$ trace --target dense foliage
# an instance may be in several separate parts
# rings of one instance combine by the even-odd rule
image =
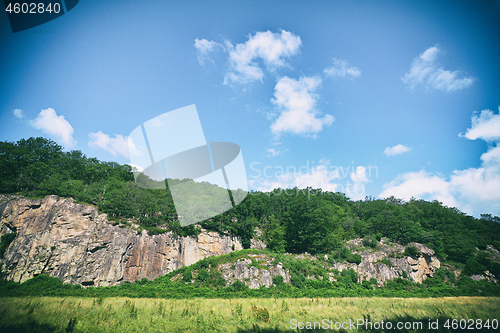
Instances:
[[[479,220],[454,208],[444,206],[438,201],[431,202],[413,199],[407,202],[392,197],[387,199],[366,198],[362,201],[352,201],[343,193],[324,192],[310,188],[278,189],[268,193],[251,192],[243,202],[233,209],[201,223],[202,227],[225,234],[240,236],[244,247],[248,248],[256,226],[263,231],[262,238],[273,252],[340,254],[343,250],[342,240],[363,236],[367,246],[373,246],[382,236],[403,244],[414,242],[423,243],[435,250],[440,259],[469,265],[471,272],[490,265],[487,261],[476,257],[478,248],[483,251],[489,243],[500,250],[500,218],[484,214]],[[42,138],[21,139],[17,143],[0,142],[0,193],[18,193],[30,197],[41,197],[51,194],[73,198],[78,202],[92,204],[115,220],[132,219],[151,232],[170,230],[182,235],[195,234],[197,229],[192,226],[181,228],[179,224],[171,196],[168,191],[141,188],[134,181],[131,166],[109,162],[101,162],[94,158],[88,158],[79,151],[64,152],[61,146],[50,140]],[[355,262],[360,258],[345,255],[348,261]],[[178,182],[192,181],[184,179]]]

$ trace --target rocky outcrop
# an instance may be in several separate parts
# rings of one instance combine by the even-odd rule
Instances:
[[[16,196],[0,195],[0,236],[15,231],[17,235],[0,261],[9,280],[23,282],[43,272],[56,277],[67,283],[98,286],[116,285],[124,281],[136,281],[144,278],[151,279],[161,276],[181,267],[190,265],[209,256],[224,254],[243,249],[239,239],[201,229],[197,237],[181,237],[170,232],[157,235],[148,235],[145,230],[139,234],[133,230],[112,225],[105,214],[99,214],[96,208],[74,203],[72,199],[64,199],[52,195],[39,200],[31,200]],[[408,244],[417,248],[420,254],[414,257],[403,255],[406,247],[381,241],[376,249],[362,250],[362,239],[354,239],[346,245],[361,256],[361,264],[355,264],[346,262],[328,263],[328,256],[323,257],[332,282],[336,279],[333,270],[355,269],[360,282],[376,278],[379,284],[398,277],[406,277],[420,283],[433,274],[441,265],[433,250],[419,243]],[[264,255],[249,254],[249,258],[244,258],[232,264],[221,264],[219,269],[228,286],[238,280],[251,288],[268,287],[272,285],[273,277],[280,275],[285,283],[290,283],[290,275],[283,265]],[[261,235],[257,230],[257,237],[252,242],[252,248],[263,249],[266,245],[258,240]],[[316,257],[306,253],[295,256],[299,259],[320,260]],[[486,274],[475,278],[495,279]],[[498,250],[488,248],[493,255],[498,255]]]
[[[44,273],[60,278],[63,282],[75,284],[102,286],[116,285],[124,281],[135,281],[143,278],[152,279],[166,274],[175,269],[192,264],[206,257],[228,253],[233,250],[241,250],[242,246],[239,239],[204,230],[196,237],[179,237],[170,232],[151,236],[144,231],[138,235],[136,231],[111,225],[106,214],[99,214],[96,208],[74,203],[72,199],[65,199],[52,195],[39,200],[31,200],[19,197],[2,195],[0,199],[0,235],[16,231],[16,237],[1,260],[8,279],[18,282],[23,282],[39,274]]]
[[[475,281],[485,280],[491,283],[498,283],[498,281],[493,274],[488,271],[485,271],[484,274],[478,275],[480,274],[470,276],[471,279]]]
[[[266,248],[268,246],[261,240],[262,238],[262,234],[263,234],[261,230],[257,228],[255,231],[254,237],[251,241],[251,248],[262,250]]]
[[[340,271],[351,268],[357,271],[359,282],[373,278],[377,279],[378,284],[383,284],[385,281],[400,277],[409,277],[415,282],[422,283],[427,277],[431,277],[440,266],[440,262],[434,254],[433,250],[422,244],[418,243],[411,243],[407,246],[415,246],[421,254],[417,257],[405,256],[401,255],[405,252],[405,247],[398,244],[387,244],[381,241],[376,250],[353,251],[361,256],[361,261],[360,265],[345,263],[336,264],[335,267]],[[349,241],[349,246],[360,246],[362,241],[361,239]]]
[[[278,276],[282,276],[284,282],[289,284],[291,277],[288,270],[283,269],[282,263],[273,264],[273,260],[265,255],[248,254],[251,259],[242,258],[240,259],[232,265],[228,263],[220,265],[219,270],[222,276],[226,281],[226,287],[232,284],[237,280],[245,284],[252,289],[257,289],[261,286],[270,287],[273,283],[273,277]]]

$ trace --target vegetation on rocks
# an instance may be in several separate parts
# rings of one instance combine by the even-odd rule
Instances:
[[[464,264],[477,253],[476,248],[484,250],[488,244],[500,249],[500,217],[485,215],[478,219],[440,203],[413,199],[407,202],[395,198],[377,199],[369,197],[360,201],[352,201],[345,194],[337,192],[326,192],[311,188],[277,189],[271,192],[251,192],[244,201],[235,208],[201,223],[204,229],[241,237],[243,246],[248,248],[256,226],[264,231],[263,239],[273,251],[295,253],[330,253],[341,248],[343,239],[363,237],[367,246],[374,246],[376,238],[387,237],[404,245],[413,242],[419,242],[435,250],[440,260],[447,260]],[[169,229],[183,236],[197,233],[194,226],[180,227],[167,183],[167,191],[144,189],[135,184],[131,166],[109,162],[101,162],[94,158],[88,158],[79,151],[64,152],[62,147],[50,140],[39,137],[20,140],[16,143],[0,142],[0,193],[18,193],[30,197],[41,197],[51,194],[67,197],[73,197],[76,201],[93,205],[113,219],[123,221],[132,220],[154,234]],[[183,183],[190,180],[177,180]]]
[[[494,256],[491,249],[500,249],[500,217],[483,215],[479,219],[439,203],[413,199],[407,202],[394,198],[378,199],[369,197],[355,202],[342,193],[309,188],[295,189],[277,189],[271,192],[251,192],[243,202],[233,209],[199,224],[202,228],[223,234],[240,237],[243,247],[250,247],[255,228],[263,231],[259,237],[291,273],[290,283],[275,283],[269,288],[251,290],[239,280],[227,287],[220,273],[209,263],[207,267],[189,266],[152,281],[145,281],[106,288],[92,288],[82,289],[61,284],[41,275],[20,285],[2,280],[0,290],[3,295],[27,295],[39,293],[46,295],[102,295],[158,297],[267,297],[274,295],[293,297],[321,295],[341,296],[370,295],[424,296],[439,295],[498,295],[498,286],[485,280],[474,281],[466,276],[480,275],[487,271],[495,277],[500,277],[500,260]],[[200,231],[196,226],[180,227],[171,196],[165,191],[141,188],[135,181],[130,166],[88,158],[79,151],[66,152],[53,141],[42,138],[31,138],[15,142],[0,142],[0,193],[17,194],[33,198],[54,194],[96,207],[121,226],[128,227],[133,223],[153,234],[171,231],[180,236],[195,235]],[[355,238],[363,239],[359,246],[368,251],[375,251],[382,238],[405,245],[415,242],[423,244],[434,250],[438,259],[463,273],[458,281],[454,281],[454,274],[442,269],[420,286],[402,277],[386,283],[385,287],[378,287],[368,281],[358,284],[357,277],[347,269],[335,275],[335,281],[326,280],[321,267],[305,268],[307,264],[300,264],[283,253],[296,254],[309,253],[320,257],[326,255],[330,260],[361,264],[360,248],[346,247],[344,241]],[[4,253],[15,234],[11,233],[1,236],[0,251]],[[419,250],[410,245],[402,255],[419,257]],[[182,272],[182,278],[172,282],[170,278]],[[198,265],[206,265],[207,261],[201,261]],[[192,180],[184,179],[177,182],[188,182]],[[306,279],[308,274],[316,279]],[[48,288],[38,288],[41,283]]]
[[[59,279],[42,274],[21,284],[0,280],[0,297],[31,296],[122,297],[175,298],[214,298],[323,297],[351,297],[360,296],[375,297],[379,296],[390,297],[431,297],[454,296],[500,296],[500,285],[483,280],[475,281],[465,275],[456,280],[455,274],[447,268],[440,268],[422,283],[415,283],[409,278],[399,277],[381,284],[374,278],[359,282],[358,273],[353,269],[345,268],[341,271],[334,269],[326,260],[301,255],[273,253],[267,250],[248,249],[219,256],[210,257],[150,281],[145,278],[134,283],[126,282],[120,285],[108,287],[91,287],[83,288],[79,285],[63,284]],[[248,288],[248,280],[242,278],[230,280],[223,277],[241,261],[258,255],[265,263],[269,262],[268,269],[278,266],[282,267],[288,281],[286,284],[283,278],[272,278],[272,284],[267,287],[263,285],[255,289]],[[263,264],[260,269],[265,269]]]

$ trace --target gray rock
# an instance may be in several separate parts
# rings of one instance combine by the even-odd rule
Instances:
[[[39,274],[44,273],[60,278],[63,282],[75,284],[102,286],[116,285],[126,281],[134,282],[143,278],[152,279],[166,274],[178,268],[192,264],[209,256],[225,254],[231,252],[234,244],[234,250],[241,250],[242,246],[239,239],[204,230],[196,237],[179,237],[171,232],[149,236],[144,230],[139,236],[136,231],[111,225],[106,214],[101,214],[93,207],[74,203],[72,199],[65,199],[52,195],[39,200],[33,200],[17,197],[0,195],[0,235],[17,230],[16,237],[7,250],[2,261],[8,280],[23,282]]]

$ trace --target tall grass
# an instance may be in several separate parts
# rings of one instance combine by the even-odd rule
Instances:
[[[483,297],[429,298],[424,299],[416,298],[397,299],[393,298],[340,298],[258,299],[193,299],[189,300],[130,298],[25,297],[0,299],[0,332],[7,332],[166,332],[291,332],[291,320],[295,318],[299,322],[320,322],[324,319],[338,322],[368,318],[372,321],[422,321],[426,326],[429,320],[440,319],[442,324],[444,318],[469,319],[499,319],[500,298]]]

